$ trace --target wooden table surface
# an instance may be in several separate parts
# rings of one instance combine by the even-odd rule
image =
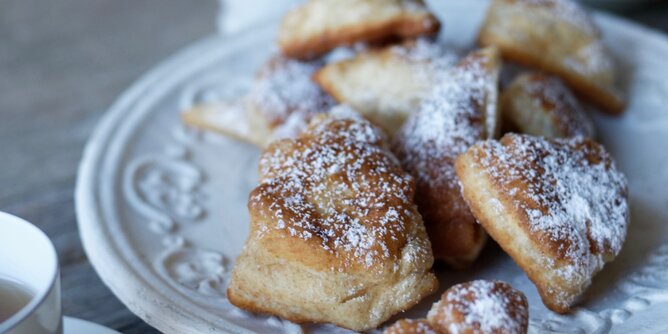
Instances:
[[[38,225],[51,237],[59,253],[61,268],[64,314],[103,324],[124,333],[152,333],[157,332],[130,312],[101,282],[87,259],[78,236],[73,198],[77,168],[85,142],[99,119],[120,93],[149,69],[167,56],[215,30],[216,3],[212,0],[190,1],[174,0],[0,0],[0,210],[20,216]],[[668,1],[660,2],[623,14],[627,17],[668,33]]]

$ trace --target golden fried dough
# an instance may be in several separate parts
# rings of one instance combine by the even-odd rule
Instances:
[[[398,38],[411,38],[436,35],[440,28],[440,24],[437,18],[430,13],[422,0],[309,0],[304,4],[287,13],[282,22],[278,35],[278,43],[282,53],[288,57],[303,59],[309,59],[318,57],[339,46],[350,45],[360,42],[373,42],[390,40]]]
[[[375,328],[391,316],[414,305],[437,288],[437,281],[431,269],[433,262],[430,244],[420,216],[413,201],[414,189],[412,178],[401,169],[396,159],[385,146],[383,133],[356,113],[340,109],[328,115],[318,116],[297,139],[284,139],[272,143],[263,154],[260,163],[260,185],[250,193],[248,206],[251,219],[250,234],[233,270],[227,296],[231,303],[248,311],[272,314],[297,322],[331,323],[357,331]]]
[[[502,94],[501,107],[504,119],[510,121],[520,132],[536,136],[541,136],[549,138],[556,138],[580,136],[594,137],[595,133],[593,124],[572,92],[557,78],[538,72],[520,74]]]
[[[498,79],[501,64],[498,52],[495,48],[486,48],[472,53],[463,59],[457,66],[446,73],[441,82],[423,102],[418,110],[410,116],[395,138],[395,151],[402,162],[403,167],[415,177],[417,186],[416,202],[423,217],[433,248],[434,256],[457,268],[466,267],[476,259],[486,240],[486,235],[483,229],[476,221],[461,195],[454,167],[456,157],[478,141],[494,137],[498,127],[499,116],[497,111]]]
[[[449,334],[438,330],[431,326],[431,324],[425,319],[411,320],[413,319],[403,319],[396,322],[392,325],[384,330],[382,334]]]
[[[586,11],[575,2],[570,0],[492,0],[484,23],[478,37],[480,43],[485,46],[494,45],[499,46],[504,58],[560,76],[578,95],[602,107],[607,111],[614,114],[623,113],[625,102],[615,87],[616,81],[616,68],[612,58],[602,41],[601,34]]]
[[[517,334],[526,333],[528,328],[528,303],[524,294],[506,283],[499,281],[478,280],[455,285],[446,291],[438,302],[434,304],[427,317],[428,321],[435,327],[443,330],[443,333],[474,333],[497,334]]]
[[[401,334],[405,333],[426,334],[449,334],[453,333],[472,334],[523,334],[528,332],[528,304],[525,295],[506,283],[498,281],[477,280],[455,285],[450,288],[444,293],[439,301],[434,304],[428,314],[427,319],[409,320],[400,320],[385,330],[383,334]]]
[[[326,65],[315,73],[314,80],[338,102],[349,105],[386,131],[391,135],[395,133],[405,121],[409,114],[419,107],[420,102],[430,92],[437,81],[445,75],[444,71],[453,65],[455,57],[452,53],[447,52],[445,47],[436,42],[425,39],[380,49],[374,49],[363,52],[351,59]]]
[[[514,260],[536,286],[544,304],[555,312],[566,313],[591,283],[593,276],[603,268],[604,264],[613,260],[620,251],[625,238],[629,217],[626,179],[616,168],[612,159],[602,146],[584,137],[551,140],[525,135],[507,134],[500,142],[491,140],[475,145],[457,159],[456,168],[462,187],[462,192],[474,215],[492,237]]]
[[[247,96],[227,101],[198,105],[182,113],[182,120],[188,125],[212,131],[244,141],[251,143],[259,147],[264,147],[271,141],[278,138],[294,137],[305,128],[312,117],[320,113],[327,112],[335,102],[310,79],[313,73],[323,65],[320,61],[303,62],[276,56],[269,60],[259,72],[253,86]]]

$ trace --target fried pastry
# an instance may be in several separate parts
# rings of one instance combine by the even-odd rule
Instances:
[[[411,320],[401,320],[385,330],[384,334],[414,333],[419,334],[479,333],[490,334],[522,334],[528,331],[528,303],[524,294],[506,283],[498,281],[477,280],[455,285],[450,288],[444,293],[439,301],[434,304],[428,314],[427,319]]]
[[[582,108],[577,99],[567,87],[557,78],[538,72],[520,74],[502,94],[501,107],[504,118],[513,124],[520,132],[536,136],[541,136],[549,138],[556,138],[580,136],[595,137],[594,125]]]
[[[374,328],[394,314],[411,307],[436,289],[437,281],[431,269],[433,262],[430,244],[420,216],[413,201],[414,187],[412,178],[404,172],[386,146],[382,132],[348,108],[341,107],[327,115],[318,116],[298,138],[273,142],[263,154],[260,163],[261,184],[250,193],[248,206],[251,219],[250,234],[233,270],[227,296],[231,303],[248,311],[272,314],[296,322],[331,323],[357,331]]]
[[[544,304],[552,310],[561,313],[567,312],[590,285],[593,277],[619,253],[625,238],[629,217],[626,179],[617,169],[611,157],[602,146],[589,139],[581,137],[550,140],[526,135],[507,134],[499,141],[490,140],[475,145],[457,159],[456,168],[461,183],[463,196],[469,204],[474,215],[492,237],[514,260],[536,286]]]
[[[411,319],[403,319],[396,322],[392,325],[384,330],[382,334],[449,334],[449,332],[445,333],[435,328],[425,319],[419,319],[415,320]]]
[[[399,129],[411,112],[418,108],[421,101],[431,90],[435,84],[454,63],[455,56],[438,43],[427,39],[418,40],[382,49],[374,49],[363,52],[351,59],[326,65],[314,74],[314,80],[330,95],[338,102],[349,105],[392,135]]]
[[[524,294],[506,283],[498,281],[477,280],[455,285],[446,291],[438,302],[434,304],[427,316],[427,320],[435,327],[442,329],[444,333],[476,333],[495,334],[526,333],[528,328],[528,303]]]
[[[486,240],[486,233],[476,221],[461,195],[454,167],[456,157],[478,141],[494,137],[497,131],[499,118],[497,104],[499,70],[501,66],[498,51],[494,48],[487,48],[471,53],[445,75],[442,81],[423,102],[418,110],[410,116],[395,138],[394,148],[404,168],[416,178],[416,202],[423,217],[432,245],[434,256],[457,268],[466,267],[476,259]]]
[[[304,4],[287,13],[281,24],[278,36],[278,43],[282,53],[288,57],[303,59],[309,59],[318,57],[339,46],[350,45],[360,42],[374,42],[390,40],[398,38],[411,38],[436,35],[440,28],[440,24],[437,18],[431,14],[422,0],[309,0]]]
[[[614,114],[623,112],[625,102],[615,87],[616,71],[613,59],[602,41],[601,34],[586,11],[573,1],[569,0],[492,0],[483,26],[478,37],[480,43],[485,46],[494,45],[499,46],[504,58],[560,76],[578,95],[602,107],[607,111]]]
[[[294,137],[305,128],[311,118],[330,109],[335,102],[310,79],[313,73],[323,65],[320,61],[303,62],[277,56],[270,59],[257,75],[256,80],[248,95],[234,100],[198,105],[182,113],[182,118],[185,124],[212,131],[250,143],[263,148],[273,139]]]

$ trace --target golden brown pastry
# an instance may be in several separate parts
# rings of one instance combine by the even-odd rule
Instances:
[[[593,276],[603,268],[604,264],[613,260],[619,252],[625,239],[629,216],[626,179],[616,168],[612,159],[602,146],[584,137],[551,140],[525,135],[507,134],[500,142],[491,140],[475,145],[457,159],[456,166],[464,197],[469,204],[474,215],[492,237],[514,260],[536,286],[544,304],[552,310],[562,313],[567,312],[591,283]]]
[[[431,270],[433,258],[429,241],[420,216],[413,201],[414,189],[412,178],[401,169],[396,159],[385,147],[383,133],[356,113],[340,109],[329,114],[317,117],[297,139],[285,139],[272,143],[263,154],[260,163],[261,184],[250,193],[248,206],[251,219],[250,234],[234,268],[228,291],[229,301],[236,306],[254,312],[268,313],[297,322],[331,323],[357,331],[375,328],[394,314],[411,307],[436,289],[437,281]]]
[[[454,68],[444,75],[442,81],[424,101],[418,110],[410,116],[395,138],[395,150],[405,169],[415,177],[417,189],[416,194],[416,202],[423,217],[432,245],[434,256],[457,268],[466,267],[475,260],[487,239],[483,229],[476,221],[461,195],[454,167],[456,157],[478,141],[494,137],[498,127],[499,116],[497,110],[498,78],[501,65],[498,52],[495,48],[486,48],[472,53],[466,57]]]
[[[314,79],[322,88],[338,102],[349,105],[386,131],[391,135],[395,133],[405,121],[409,114],[419,107],[420,102],[432,89],[438,80],[445,76],[444,72],[454,64],[454,55],[448,52],[442,44],[426,39],[419,40],[381,49],[374,49],[363,52],[351,59],[326,65],[315,73]]]
[[[382,334],[443,334],[443,332],[438,330],[432,326],[426,319],[420,319],[416,320],[410,319],[403,319],[396,322],[392,325],[384,330]]]
[[[556,138],[580,136],[594,137],[595,133],[593,123],[582,108],[577,99],[567,87],[557,78],[538,72],[520,74],[502,94],[502,113],[505,119],[512,123],[520,132],[536,136],[541,136],[549,138]]]
[[[283,54],[289,57],[301,59],[316,58],[339,46],[350,45],[360,42],[372,42],[383,41],[399,38],[411,38],[436,35],[440,28],[440,24],[437,18],[431,14],[422,0],[308,0],[307,2],[287,13],[282,22],[278,35],[278,44]]]
[[[273,139],[294,137],[305,128],[311,118],[318,114],[328,111],[334,103],[332,99],[311,80],[313,73],[322,66],[322,61],[303,62],[285,58],[280,56],[275,56],[268,61],[259,72],[249,94],[235,100],[199,105],[182,113],[182,118],[185,124],[212,131],[250,143],[263,148]]]
[[[623,113],[625,102],[615,87],[616,73],[614,62],[603,42],[600,31],[594,24],[587,12],[574,1],[568,0],[492,0],[478,38],[480,43],[485,46],[494,45],[499,46],[504,58],[560,76],[580,96],[602,107],[607,111],[614,114]]]
[[[470,334],[520,334],[527,333],[528,327],[528,304],[525,295],[506,283],[499,281],[478,280],[454,285],[444,293],[439,301],[434,304],[428,314],[427,319],[411,320],[401,320],[386,329],[383,334],[400,334],[405,333],[428,334],[449,334],[453,333]]]
[[[524,294],[506,283],[499,281],[476,280],[469,282],[458,284],[448,289],[437,303],[435,303],[428,314],[427,319],[434,327],[442,329],[444,333],[474,333],[497,334],[526,333],[528,328],[528,303]]]

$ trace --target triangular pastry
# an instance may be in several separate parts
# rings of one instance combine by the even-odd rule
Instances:
[[[318,116],[298,139],[285,139],[272,143],[262,155],[260,163],[260,185],[250,193],[248,205],[251,219],[250,234],[234,268],[227,296],[231,303],[249,311],[272,314],[296,322],[331,323],[357,331],[375,328],[391,316],[412,306],[437,288],[437,280],[431,270],[433,259],[430,244],[419,213],[413,201],[414,189],[412,178],[404,172],[384,143],[384,133],[348,108],[340,107],[328,115]]]
[[[443,294],[438,302],[434,303],[426,319],[410,320],[401,320],[385,330],[383,334],[441,334],[464,333],[505,334],[523,334],[528,332],[528,302],[523,293],[504,282],[496,281],[477,280],[455,285],[450,288]]]
[[[454,165],[456,157],[478,141],[495,137],[499,120],[497,102],[499,73],[501,64],[498,52],[495,48],[486,48],[474,52],[467,56],[455,67],[443,75],[442,80],[409,118],[396,136],[394,148],[404,168],[416,178],[416,202],[423,217],[432,245],[435,258],[444,260],[454,267],[465,267],[475,260],[487,239],[483,229],[476,221],[461,195]]]
[[[431,91],[437,80],[444,76],[444,72],[454,64],[455,56],[447,51],[445,47],[437,42],[425,39],[419,40],[385,48],[365,51],[350,59],[326,65],[314,74],[314,80],[339,103],[350,105],[391,135],[399,129],[410,113],[417,109],[423,98]]]
[[[371,42],[384,41],[400,38],[413,38],[421,36],[431,36],[437,33],[441,27],[437,18],[431,14],[422,0],[308,0],[302,5],[288,12],[281,23],[278,35],[278,43],[282,53],[288,57],[303,59],[310,59],[318,57],[339,46],[352,45],[359,42]]]
[[[610,113],[621,113],[624,109],[625,102],[615,87],[616,81],[616,71],[614,61],[603,43],[601,34],[586,11],[574,1],[568,0],[492,0],[484,23],[478,37],[480,43],[485,46],[494,45],[499,46],[504,58],[560,76],[577,94],[602,107]]]
[[[198,105],[182,113],[184,123],[196,127],[212,131],[263,147],[274,139],[294,137],[306,127],[311,118],[320,113],[327,112],[333,104],[333,100],[312,81],[311,75],[323,65],[321,61],[304,62],[276,56],[268,61],[259,72],[248,95],[227,101]]]
[[[603,268],[604,264],[613,260],[620,251],[625,238],[629,217],[626,179],[616,168],[612,159],[602,146],[584,137],[551,140],[525,135],[508,134],[499,141],[489,141],[478,143],[457,159],[456,166],[464,197],[469,204],[474,215],[490,235],[514,260],[536,286],[544,304],[556,312],[567,312],[591,283],[593,276]]]
[[[520,74],[506,89],[502,94],[501,102],[501,108],[504,119],[510,122],[522,133],[550,138],[556,138],[580,136],[594,137],[595,133],[593,123],[569,88],[564,85],[560,79],[538,72]]]

